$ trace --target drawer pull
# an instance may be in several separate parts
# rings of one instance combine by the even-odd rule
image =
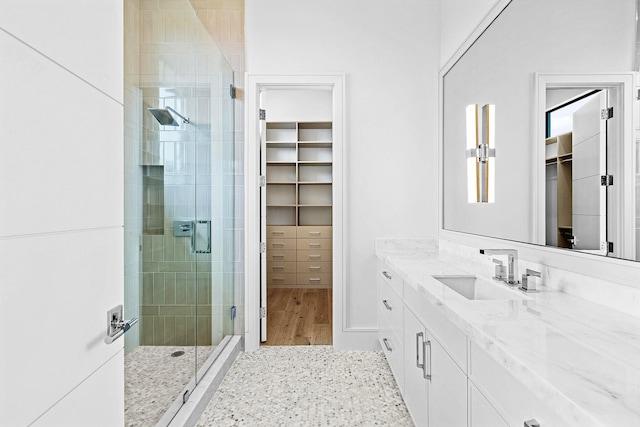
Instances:
[[[309,232],[309,235],[312,236],[317,236],[321,235],[321,232]]]
[[[284,266],[273,266],[272,269],[275,270],[284,270]]]
[[[280,258],[284,259],[284,255],[274,255],[272,256],[275,260],[275,258]]]
[[[272,243],[272,246],[275,247],[284,247],[284,243]]]
[[[392,310],[392,307],[389,305],[387,300],[382,300],[382,302],[386,309],[390,311]]]
[[[529,420],[524,422],[524,427],[540,427],[540,424],[534,419]]]
[[[279,277],[275,277],[273,278],[272,279],[272,280],[277,281],[284,281],[284,278]]]
[[[392,280],[392,276],[385,271],[382,272],[382,273],[387,279]]]
[[[283,231],[272,231],[272,235],[283,235],[286,233]]]
[[[423,375],[424,379],[431,381],[431,342],[428,340],[423,342],[423,351],[425,359],[423,366]],[[428,347],[428,352],[426,351]]]
[[[321,247],[321,244],[319,243],[309,243],[309,247]]]
[[[416,367],[420,369],[424,370],[424,357],[422,363],[420,363],[420,348],[421,346],[420,341],[424,342],[424,336],[423,332],[420,332],[416,334]]]
[[[389,340],[385,338],[384,337],[383,342],[386,348],[389,352],[392,352],[393,350],[388,341]]]
[[[322,268],[319,266],[311,266],[310,265],[309,270],[319,270]]]
[[[316,259],[321,258],[321,255],[309,255],[309,258],[312,258]]]
[[[322,279],[318,278],[309,278],[309,281],[319,281]]]

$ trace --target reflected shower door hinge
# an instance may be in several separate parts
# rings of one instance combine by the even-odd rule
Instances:
[[[232,84],[230,84],[230,98],[232,99],[236,99],[236,87]]]
[[[266,110],[262,109],[259,109],[259,120],[266,120]]]
[[[260,252],[261,254],[266,253],[266,244],[264,242],[260,242],[259,247]]]
[[[259,186],[261,187],[265,187],[266,185],[266,176],[264,175],[260,175],[259,180]]]
[[[259,315],[260,319],[265,318],[266,318],[266,308],[264,307],[260,307],[260,310]]]
[[[602,109],[601,112],[601,119],[606,120],[607,120],[613,117],[613,107],[607,107],[609,108]]]
[[[234,320],[236,317],[237,310],[236,306],[232,306],[230,312],[231,310],[231,320]]]

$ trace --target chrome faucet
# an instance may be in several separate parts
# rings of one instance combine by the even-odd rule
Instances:
[[[508,266],[507,277],[505,283],[513,286],[519,284],[518,277],[518,255],[517,250],[511,249],[480,249],[480,254],[493,255],[507,255],[507,268]]]

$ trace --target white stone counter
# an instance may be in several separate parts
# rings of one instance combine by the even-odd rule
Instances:
[[[640,319],[582,299],[542,286],[539,293],[525,294],[499,282],[493,282],[513,293],[514,300],[468,300],[432,277],[432,275],[471,274],[490,280],[488,276],[469,269],[463,258],[439,252],[435,246],[411,244],[404,250],[400,244],[394,245],[385,240],[385,245],[377,245],[376,255],[398,274],[406,284],[415,288],[462,330],[467,334],[468,338],[492,355],[500,364],[573,425],[588,426],[640,426]]]

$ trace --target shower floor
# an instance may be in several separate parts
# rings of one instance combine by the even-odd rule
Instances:
[[[195,346],[140,346],[125,357],[125,425],[129,427],[155,425],[162,417],[189,381],[195,376]],[[215,348],[211,346],[198,346],[198,368],[203,364]],[[184,351],[183,355],[176,357],[170,355],[177,351]]]

